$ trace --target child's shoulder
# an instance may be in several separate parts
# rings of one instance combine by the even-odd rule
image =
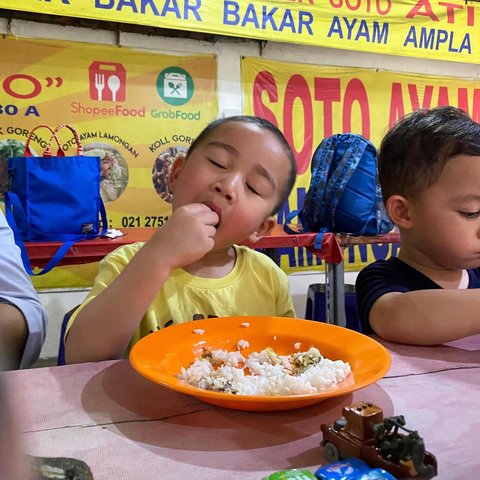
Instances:
[[[116,249],[103,258],[102,263],[113,262],[128,263],[143,246],[146,242],[138,242],[122,246]]]
[[[392,257],[386,260],[378,260],[367,266],[359,273],[356,282],[357,291],[361,291],[364,289],[380,288],[387,286],[395,291],[413,291],[417,290],[441,288],[437,283],[419,270],[401,260],[396,257]]]
[[[468,288],[480,288],[480,268],[477,268],[473,269],[468,269],[467,271],[469,278],[469,284]]]
[[[404,267],[402,266],[406,265],[400,260],[395,257],[391,257],[387,259],[378,259],[362,268],[361,272],[367,272],[373,270],[380,271],[387,270],[397,270]]]
[[[369,284],[380,281],[381,282],[386,281],[389,283],[394,282],[398,282],[402,283],[421,273],[395,257],[391,257],[387,259],[379,259],[364,267],[358,274],[356,282],[357,286],[364,284]]]
[[[387,259],[379,259],[363,267],[360,271],[357,277],[357,282],[364,279],[368,279],[372,277],[380,277],[394,275],[400,271],[403,271],[403,262],[399,261],[396,257],[392,257]]]

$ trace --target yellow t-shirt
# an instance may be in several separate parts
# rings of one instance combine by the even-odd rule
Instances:
[[[233,270],[222,278],[208,278],[196,277],[179,268],[173,271],[146,311],[130,343],[129,348],[141,338],[159,329],[167,326],[210,317],[261,315],[295,317],[294,306],[290,295],[287,275],[270,258],[263,254],[242,246],[235,246],[237,257]],[[144,243],[137,243],[119,248],[100,261],[100,269],[93,286],[85,301],[71,317],[66,329],[67,333],[81,309],[94,298],[118,276]]]

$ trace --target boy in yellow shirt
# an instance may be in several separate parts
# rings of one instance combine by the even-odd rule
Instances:
[[[66,362],[71,363],[120,358],[139,338],[163,327],[201,318],[237,315],[254,315],[295,316],[286,276],[272,260],[262,254],[236,244],[247,239],[254,243],[275,225],[274,216],[288,196],[296,179],[296,162],[292,151],[280,130],[266,120],[248,116],[236,116],[217,120],[208,125],[192,144],[185,159],[179,157],[172,168],[168,184],[173,195],[172,212],[167,225],[161,226],[148,243],[128,245],[117,250],[102,260],[99,274],[87,299],[71,318],[67,327],[66,346]]]

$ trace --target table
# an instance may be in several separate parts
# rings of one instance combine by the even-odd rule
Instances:
[[[111,239],[105,237],[77,242],[67,253],[59,265],[72,265],[100,261],[103,257],[117,248],[131,243],[148,241],[155,232],[157,228],[122,228],[123,236]],[[324,252],[314,251],[316,255],[325,260],[326,278],[326,316],[327,322],[342,326],[346,325],[344,296],[345,294],[343,261],[337,264],[326,261]],[[313,247],[317,233],[311,233],[291,234],[285,233],[282,225],[276,225],[270,233],[253,244],[247,241],[242,244],[258,249],[264,249],[265,253],[278,263],[277,249],[293,247]],[[25,243],[32,267],[44,267],[53,256],[60,244],[56,242],[27,242]],[[355,237],[344,234],[335,234],[336,239],[340,246],[346,248],[351,245],[374,243],[394,243],[400,241],[399,233],[390,233],[382,236],[365,236]]]
[[[112,239],[104,237],[88,240],[84,240],[75,244],[67,253],[59,265],[68,265],[88,263],[98,261],[117,248],[129,244],[148,241],[157,229],[153,228],[122,228],[123,236]],[[270,257],[275,258],[276,249],[284,247],[308,247],[313,245],[317,233],[307,233],[292,235],[284,232],[282,225],[276,225],[270,233],[254,244],[247,241],[242,244],[250,247],[266,249]],[[53,256],[60,244],[59,242],[26,242],[25,245],[33,267],[44,267]]]
[[[291,411],[266,413],[244,412],[215,407],[147,381],[138,375],[126,361],[112,361],[0,373],[0,380],[5,381],[15,402],[14,418],[19,426],[24,451],[35,456],[66,456],[83,460],[91,467],[95,480],[206,479],[258,480],[272,472],[289,468],[306,468],[312,471],[325,462],[321,442],[320,424],[330,422],[340,417],[343,406],[360,400],[371,401],[382,407],[386,416],[404,414],[409,428],[419,430],[428,450],[436,455],[439,467],[439,479],[478,478],[478,453],[477,440],[480,427],[480,334],[463,340],[436,347],[415,347],[382,342],[392,354],[392,366],[387,375],[376,384],[340,398],[326,400],[313,406]]]

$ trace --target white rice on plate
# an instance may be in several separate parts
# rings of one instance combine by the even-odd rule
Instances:
[[[346,379],[351,372],[350,364],[339,360],[333,361],[322,356],[318,349],[313,347],[305,352],[299,352],[283,356],[277,354],[269,347],[259,352],[252,352],[248,357],[244,357],[240,351],[230,352],[221,349],[211,350],[205,348],[202,354],[187,368],[182,367],[181,372],[176,376],[182,381],[197,388],[241,395],[293,395],[318,393],[335,386]]]

